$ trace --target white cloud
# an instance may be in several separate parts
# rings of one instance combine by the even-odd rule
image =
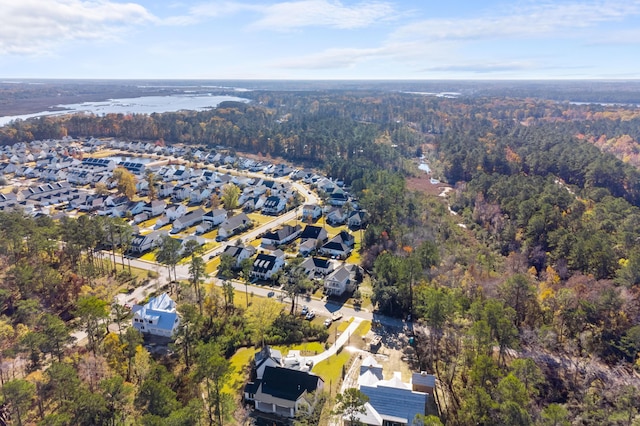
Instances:
[[[220,18],[243,12],[251,12],[258,16],[256,21],[248,25],[250,29],[261,30],[284,31],[306,27],[325,27],[337,29],[350,29],[366,27],[380,21],[391,19],[397,14],[394,9],[389,3],[378,1],[364,1],[351,6],[344,5],[340,0],[301,0],[275,3],[268,5],[261,3],[248,3],[229,1],[220,1],[204,3],[191,7],[186,15],[170,17],[163,21],[167,25],[187,25],[199,22],[211,18]]]
[[[336,0],[304,0],[278,3],[262,8],[263,17],[251,25],[252,28],[273,30],[280,31],[312,26],[317,27],[327,27],[341,29],[352,29],[366,27],[382,20],[391,19],[395,13],[393,7],[388,3],[374,1],[362,2],[349,7]]]
[[[501,14],[474,18],[460,19],[427,19],[404,26],[392,36],[396,39],[415,39],[416,37],[431,41],[446,40],[467,40],[490,39],[507,37],[514,38],[537,38],[555,36],[571,37],[566,31],[573,29],[591,27],[603,22],[620,21],[627,17],[640,14],[640,0],[617,1],[603,0],[604,1],[576,2],[559,4],[547,2],[537,3]]]
[[[66,41],[112,39],[118,38],[122,30],[136,24],[154,21],[155,17],[142,6],[134,3],[117,3],[106,0],[97,0],[93,1],[81,0],[0,0],[0,54],[25,54],[32,55],[47,54],[60,43]]]
[[[361,48],[340,47],[327,49],[300,57],[284,59],[273,65],[281,68],[308,69],[350,68],[370,60],[394,63],[409,72],[421,73],[428,72],[442,72],[486,74],[545,69],[543,58],[532,58],[523,51],[501,52],[497,49],[485,53],[482,61],[468,56],[474,52],[467,44],[489,39],[507,41],[546,38],[559,39],[577,37],[578,30],[593,28],[602,23],[621,21],[630,16],[640,14],[640,0],[630,0],[623,2],[603,0],[602,1],[553,3],[549,2],[540,2],[490,15],[471,18],[429,19],[403,26],[391,34],[380,45]],[[634,32],[621,32],[620,36],[638,42]],[[585,37],[590,33],[580,32],[580,36]]]
[[[301,57],[284,59],[271,65],[277,68],[296,69],[318,69],[347,68],[353,66],[359,62],[377,57],[384,53],[384,49],[380,48],[363,49],[353,48],[336,48],[332,49],[328,49],[322,52]]]

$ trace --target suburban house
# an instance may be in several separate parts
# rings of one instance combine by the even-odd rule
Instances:
[[[284,417],[293,418],[301,408],[312,409],[316,402],[316,395],[320,393],[324,387],[324,382],[319,376],[303,371],[276,366],[265,366],[262,378],[255,381],[245,387],[245,399],[254,402],[256,410],[263,412],[276,414]]]
[[[416,372],[412,373],[412,377],[411,381],[413,390],[420,392],[424,392],[433,397],[435,386],[436,378],[435,376],[424,371],[418,373]]]
[[[341,206],[345,205],[349,198],[347,193],[345,192],[341,189],[336,187],[329,195],[328,203],[331,205],[337,206]]]
[[[389,380],[383,380],[382,367],[370,356],[363,361],[358,380],[358,389],[370,399],[365,405],[365,413],[357,413],[358,419],[361,424],[369,426],[407,426],[412,425],[414,419],[417,414],[425,415],[428,398],[428,394],[415,389],[422,385],[402,382],[400,372],[394,372],[394,376]]]
[[[322,210],[320,206],[316,204],[307,204],[303,206],[302,213],[302,220],[307,221],[314,221],[322,216]]]
[[[302,230],[300,225],[293,226],[289,225],[285,225],[275,231],[268,232],[263,235],[261,243],[262,247],[276,247],[280,245],[285,244],[297,238],[300,234]]]
[[[150,233],[145,235],[138,234],[133,236],[133,237],[129,251],[133,253],[140,254],[152,249],[159,245],[161,240],[162,236],[167,234],[166,231],[154,231]]]
[[[262,253],[257,255],[257,256],[253,263],[253,268],[251,272],[251,276],[258,279],[265,280],[269,279],[284,266],[284,254],[281,250],[277,250],[271,255]]]
[[[150,217],[148,213],[144,212],[133,216],[133,224],[139,224],[143,222],[148,220]]]
[[[154,200],[145,204],[144,211],[150,216],[148,217],[153,217],[161,215],[164,211],[166,207],[166,202],[162,200]]]
[[[284,367],[284,359],[280,351],[271,347],[268,345],[264,345],[262,349],[255,354],[252,372],[252,381],[258,380],[262,380],[264,373],[266,367]]]
[[[164,214],[156,221],[155,228],[157,229],[162,227],[172,222],[186,214],[187,210],[186,206],[182,204],[174,204],[169,207],[165,209]]]
[[[327,295],[332,296],[340,296],[347,291],[353,291],[356,285],[355,274],[352,270],[345,265],[342,265],[327,276],[324,283],[324,288]]]
[[[244,212],[227,219],[219,226],[218,235],[217,240],[224,240],[248,228],[253,224],[251,220]]]
[[[286,199],[274,195],[267,198],[264,203],[262,207],[262,213],[268,215],[276,215],[280,213],[285,210],[286,204]]]
[[[133,316],[133,326],[139,331],[146,334],[150,334],[158,336],[171,337],[175,332],[180,322],[176,309],[176,305],[166,292],[154,298],[150,299],[148,303],[142,306],[136,305],[132,308]]]
[[[320,252],[324,255],[343,259],[347,258],[351,253],[353,249],[355,239],[352,235],[345,231],[342,231],[326,243],[320,248]]]
[[[345,223],[347,219],[345,212],[339,207],[333,207],[325,212],[325,217],[326,223],[335,226],[346,224]]]
[[[301,241],[305,241],[309,239],[318,240],[324,243],[328,240],[328,236],[327,232],[323,227],[312,225],[306,225],[300,236]]]
[[[227,219],[227,211],[224,209],[216,209],[208,212],[204,215],[203,220],[212,224],[212,226],[220,225],[222,223]]]
[[[176,233],[181,231],[189,227],[194,226],[202,222],[205,214],[205,209],[200,208],[187,213],[185,215],[176,219],[173,223],[171,232]]]
[[[368,212],[365,210],[355,210],[350,213],[347,220],[347,224],[349,228],[354,229],[359,229],[365,226],[368,220]]]
[[[330,260],[322,258],[316,257],[311,257],[303,261],[300,265],[305,271],[309,278],[324,277],[331,273],[334,269],[334,263]]]
[[[228,245],[222,254],[230,256],[235,259],[235,268],[239,268],[243,260],[247,259],[254,255],[256,251],[252,245],[244,246],[234,246]]]
[[[318,249],[319,247],[317,240],[309,239],[300,244],[298,250],[300,255],[304,257],[311,255],[314,251]],[[321,242],[320,245],[322,244]]]

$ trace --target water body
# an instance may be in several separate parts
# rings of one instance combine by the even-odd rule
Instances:
[[[421,170],[425,172],[430,174],[431,172],[431,170],[428,164],[424,163],[422,163],[417,167]]]
[[[82,112],[103,115],[112,113],[133,114],[146,114],[170,112],[185,110],[201,111],[214,108],[224,101],[249,102],[248,99],[232,96],[215,96],[204,94],[189,95],[189,94],[170,96],[151,96],[132,98],[113,99],[99,102],[86,102],[77,104],[55,105],[55,109],[64,109],[56,111],[46,111],[30,114],[0,117],[0,127],[14,120],[19,119],[25,120],[29,118],[57,115],[62,115]]]
[[[112,160],[119,164],[119,163],[124,162],[147,164],[155,160],[150,158],[138,157],[115,156],[114,156],[110,156],[108,157],[104,157],[110,160]]]

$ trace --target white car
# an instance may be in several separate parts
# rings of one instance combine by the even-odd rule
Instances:
[[[309,320],[313,320],[311,319],[315,318],[315,312],[312,310],[306,314],[305,319]]]

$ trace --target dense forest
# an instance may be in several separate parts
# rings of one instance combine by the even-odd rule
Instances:
[[[69,135],[75,137],[109,137],[201,146],[257,154],[323,170],[327,175],[344,180],[372,220],[363,237],[362,265],[373,279],[373,300],[380,314],[399,317],[414,315],[428,331],[418,337],[416,368],[436,372],[442,388],[438,395],[442,423],[455,425],[532,424],[548,425],[637,424],[640,399],[640,173],[638,166],[640,109],[617,105],[579,105],[510,95],[449,98],[373,90],[265,91],[248,92],[249,104],[228,102],[211,111],[140,115],[79,115],[14,122],[0,130],[0,141],[4,144]],[[94,226],[1,216],[4,273],[0,302],[3,352],[6,356],[27,353],[34,373],[48,355],[55,360],[39,380],[10,381],[17,402],[23,394],[37,395],[40,424],[125,424],[116,417],[130,415],[142,424],[197,424],[194,416],[208,416],[211,425],[231,421],[232,395],[212,393],[208,414],[194,391],[196,383],[207,386],[211,370],[224,382],[228,356],[239,346],[264,339],[322,332],[302,329],[283,313],[268,330],[257,326],[261,313],[235,308],[224,290],[208,289],[205,306],[183,304],[185,327],[175,349],[180,359],[169,364],[155,363],[129,333],[104,337],[85,353],[64,361],[51,330],[60,319],[82,321],[90,332],[93,315],[105,315],[108,283],[122,275],[103,268],[105,259],[93,259],[95,238],[78,237],[71,231],[104,230],[106,225]],[[452,186],[448,200],[418,191],[407,182],[423,173],[416,168],[419,157],[427,160],[435,176]],[[100,363],[105,374],[98,378],[83,376],[84,363]],[[186,300],[195,300],[197,291],[186,285]],[[68,386],[58,386],[54,374],[69,379]]]

